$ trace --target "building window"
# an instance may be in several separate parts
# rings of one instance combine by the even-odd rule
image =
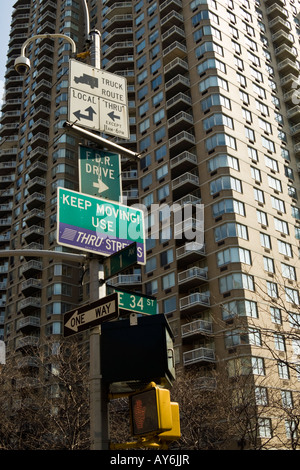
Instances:
[[[229,291],[235,289],[247,289],[253,291],[254,291],[254,285],[253,276],[242,273],[235,273],[220,278],[219,281],[219,287],[220,293],[228,292]]]
[[[272,437],[271,424],[271,420],[268,418],[258,418],[258,431],[259,437],[264,438],[270,438]]]
[[[283,336],[281,334],[275,333],[274,336],[274,346],[276,350],[285,352],[285,340]]]
[[[264,376],[265,374],[265,369],[264,362],[263,358],[257,357],[251,357],[251,361],[253,374]]]
[[[231,247],[217,253],[217,263],[218,267],[231,263],[237,262],[246,264],[251,265],[251,256],[250,251],[243,248],[233,247]]]
[[[285,287],[286,300],[287,302],[292,303],[296,305],[299,305],[299,293],[296,289],[288,288],[290,287]]]
[[[173,296],[168,298],[163,301],[163,313],[167,314],[172,312],[176,310],[176,296]]]
[[[234,199],[225,199],[213,204],[212,209],[213,217],[218,217],[223,214],[226,213],[235,213],[240,215],[245,216],[245,211],[244,204],[241,202]]]
[[[173,272],[161,277],[162,278],[162,286],[163,290],[169,289],[170,288],[174,286],[175,286],[175,273]]]
[[[288,378],[289,380],[289,369],[287,364],[283,362],[279,361],[278,362],[277,364],[278,368],[278,372],[279,378],[287,380]]]
[[[243,316],[255,318],[258,318],[257,304],[253,301],[247,300],[236,300],[222,304],[222,316],[223,320],[229,319],[235,316]]]
[[[217,193],[222,190],[227,190],[229,189],[234,190],[241,193],[242,191],[242,187],[241,182],[240,180],[230,176],[223,176],[215,180],[210,183],[210,194],[212,195]]]
[[[208,152],[213,150],[215,147],[220,146],[227,146],[235,150],[236,150],[236,139],[231,136],[227,134],[219,133],[221,134],[216,134],[210,138],[206,139],[205,143],[206,149]]]

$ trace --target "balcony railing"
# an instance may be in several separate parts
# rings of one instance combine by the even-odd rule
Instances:
[[[178,273],[178,284],[183,283],[188,281],[194,278],[205,280],[209,279],[208,278],[208,273],[206,268],[192,267],[182,272]]]
[[[198,305],[209,306],[210,304],[210,295],[207,293],[202,293],[196,292],[198,293],[192,293],[187,296],[180,299],[180,308],[181,310],[190,308]]]
[[[200,319],[199,319],[192,322],[182,325],[181,329],[181,333],[182,337],[186,337],[194,334],[203,332],[204,333],[212,333],[212,323],[211,321],[207,321]]]
[[[213,349],[209,348],[202,347],[200,348],[194,349],[190,351],[183,353],[183,362],[185,366],[188,365],[200,362],[215,362],[215,353]]]

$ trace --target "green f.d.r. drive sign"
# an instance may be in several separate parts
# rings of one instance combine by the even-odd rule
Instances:
[[[79,148],[79,188],[80,192],[91,195],[101,197],[119,202],[122,194],[121,172],[120,155],[115,153],[91,148],[80,145]]]

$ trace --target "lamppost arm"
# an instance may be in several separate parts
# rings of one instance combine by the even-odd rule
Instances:
[[[21,56],[25,56],[25,50],[28,45],[33,41],[40,38],[42,39],[45,38],[59,38],[67,40],[71,45],[72,47],[72,53],[75,54],[76,52],[76,44],[73,39],[68,36],[64,34],[55,33],[51,34],[50,33],[48,34],[38,34],[31,37],[26,40],[23,44],[21,48]]]

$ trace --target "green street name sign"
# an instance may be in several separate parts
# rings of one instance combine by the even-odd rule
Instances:
[[[122,194],[121,172],[120,155],[115,153],[91,148],[80,145],[79,148],[79,191],[86,194],[102,197],[119,202]]]
[[[130,245],[110,256],[104,259],[103,263],[104,275],[104,279],[107,279],[118,273],[119,273],[131,266],[137,263],[137,247],[136,242]]]
[[[155,315],[157,312],[157,300],[152,297],[121,290],[115,288],[115,292],[117,292],[119,298],[118,302],[119,309],[133,312],[141,314]]]
[[[144,214],[142,210],[104,199],[99,198],[60,187],[58,187],[57,192],[58,209],[57,214],[57,242],[61,245],[106,256],[113,254],[136,241],[137,247],[137,259],[139,264],[145,264],[146,260],[145,238],[144,227]]]

